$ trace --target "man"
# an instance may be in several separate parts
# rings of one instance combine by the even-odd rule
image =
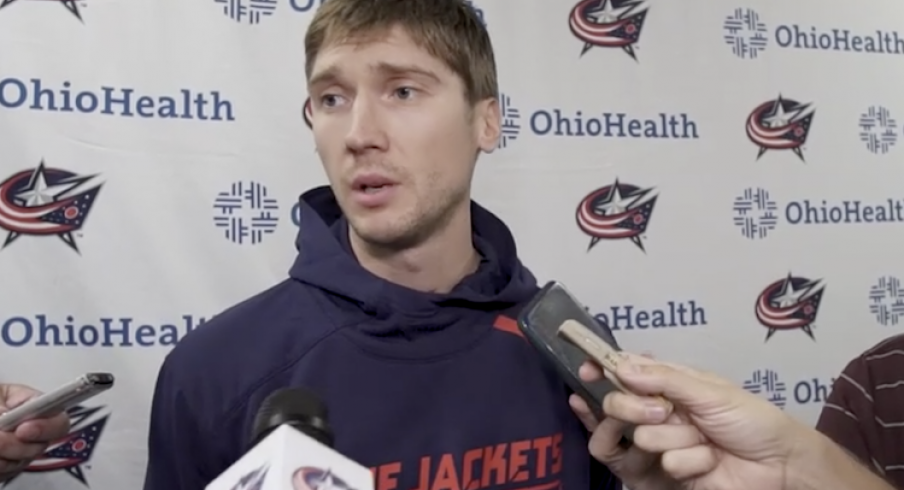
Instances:
[[[594,472],[587,449],[588,433],[568,406],[566,387],[519,334],[512,318],[538,290],[534,276],[519,262],[511,233],[499,219],[470,200],[471,181],[478,155],[496,148],[501,126],[494,55],[488,34],[474,11],[461,0],[328,0],[318,10],[304,39],[314,141],[330,184],[302,194],[297,258],[286,280],[222,313],[181,341],[163,363],[153,398],[145,490],[199,490],[238,459],[247,447],[254,415],[265,396],[285,386],[304,386],[325,400],[338,451],[372,469],[378,490],[502,489],[521,488],[587,490],[617,484],[601,465]]]
[[[848,364],[835,382],[817,423],[817,430],[825,434],[899,488],[904,488],[904,335],[897,335],[873,346]]]
[[[628,389],[637,394],[611,393],[605,398],[603,408],[608,418],[599,424],[580,398],[572,396],[572,406],[593,433],[590,444],[591,453],[611,467],[631,490],[895,490],[889,484],[871,472],[828,438],[787,415],[772,404],[719,377],[681,366],[671,365],[633,356],[614,373]],[[626,423],[635,425],[633,446],[626,450],[619,442]],[[581,377],[588,381],[599,379],[603,374],[597,369],[589,365],[582,368]],[[656,395],[661,395],[674,404],[674,412],[663,406]]]
[[[18,475],[35,459],[45,452],[50,442],[65,436],[69,429],[69,418],[64,414],[59,414],[51,417],[29,420],[16,427],[14,431],[6,432],[0,432],[0,482],[7,482]],[[40,393],[26,386],[15,384],[0,384],[0,413],[4,412],[17,407]]]

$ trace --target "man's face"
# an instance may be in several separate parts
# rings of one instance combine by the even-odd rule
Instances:
[[[366,242],[390,248],[411,246],[425,239],[448,220],[456,210],[468,205],[470,183],[478,150],[492,151],[499,135],[498,109],[494,101],[479,102],[474,108],[467,102],[463,81],[441,61],[416,45],[403,29],[393,29],[385,36],[364,42],[325,46],[314,63],[309,88],[312,105],[312,124],[316,146],[333,190],[354,232]]]

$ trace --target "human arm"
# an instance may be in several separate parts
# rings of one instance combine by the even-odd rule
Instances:
[[[609,418],[635,424],[634,445],[651,455],[659,455],[657,466],[645,466],[642,471],[631,471],[637,490],[659,490],[663,488],[704,488],[710,490],[756,490],[764,488],[791,490],[894,490],[894,488],[846,453],[842,448],[823,435],[792,418],[769,402],[746,391],[721,377],[681,366],[624,359],[614,374],[637,395],[613,392],[607,395],[603,408]],[[621,457],[612,450],[612,441],[600,436],[606,430],[601,423],[591,440],[591,453],[604,462]],[[675,405],[679,419],[669,420],[668,412],[650,409],[659,403],[657,395],[663,396]],[[654,478],[660,470],[668,478]]]

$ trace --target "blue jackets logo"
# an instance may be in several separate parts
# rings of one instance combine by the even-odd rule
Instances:
[[[348,485],[344,480],[332,473],[332,471],[314,467],[303,467],[296,470],[292,477],[293,490],[356,490]]]
[[[767,329],[765,341],[769,340],[778,330],[800,330],[815,341],[813,333],[814,323],[817,317],[825,288],[822,280],[814,280],[789,273],[786,278],[773,282],[762,291],[756,300],[755,311],[757,319],[761,325]]]
[[[241,477],[237,483],[233,486],[231,490],[262,490],[269,468],[265,463],[265,465],[250,472]]]
[[[612,184],[602,187],[591,192],[580,201],[576,213],[576,221],[579,228],[591,238],[588,247],[588,252],[602,240],[629,240],[642,251],[645,251],[642,238],[648,227],[658,196],[653,193],[653,188],[642,188],[634,185],[621,183],[617,180]]]
[[[581,0],[572,10],[569,16],[569,26],[572,33],[577,39],[583,42],[581,57],[594,47],[607,48],[620,48],[633,59],[637,60],[635,46],[639,41],[647,13],[643,0]]]
[[[90,462],[110,416],[105,410],[103,406],[95,407],[76,406],[67,411],[71,425],[70,432],[62,438],[51,443],[48,450],[41,456],[30,463],[21,474],[4,484],[9,485],[14,480],[25,475],[64,472],[87,487],[89,486],[84,473],[84,466]]]
[[[800,103],[793,99],[783,98],[780,94],[777,98],[760,104],[748,116],[746,126],[747,135],[750,141],[758,147],[757,160],[770,150],[790,150],[803,162],[803,147],[806,143],[811,127],[815,112],[809,103]]]
[[[75,16],[78,20],[83,21],[79,8],[79,3],[76,2],[76,0],[57,0],[54,2],[39,2],[42,3],[57,3],[61,5],[67,9],[71,14]],[[0,10],[11,5],[14,3],[22,3],[17,0],[0,0]],[[38,2],[29,2],[32,3],[40,3]]]
[[[45,167],[43,160],[37,168],[21,171],[9,177],[0,184],[0,228],[9,232],[1,248],[5,248],[22,236],[57,236],[73,250],[79,252],[75,239],[75,233],[81,230],[96,200],[102,184],[89,187],[82,187],[96,176],[81,176],[67,170]]]

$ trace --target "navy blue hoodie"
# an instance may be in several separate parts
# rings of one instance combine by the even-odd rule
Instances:
[[[200,490],[241,456],[249,441],[254,416],[262,400],[274,390],[294,386],[309,388],[324,400],[335,437],[335,449],[373,470],[377,490],[482,490],[486,489],[587,490],[618,486],[603,466],[592,463],[587,447],[588,435],[568,406],[566,387],[519,334],[512,318],[538,290],[535,278],[518,260],[513,239],[505,224],[486,210],[472,203],[474,242],[483,259],[478,270],[448,294],[428,294],[407,289],[376,277],[360,266],[348,245],[347,224],[328,186],[307,191],[301,198],[301,218],[297,244],[299,254],[287,280],[227,310],[186,336],[167,356],[160,371],[153,400],[149,441],[149,458],[144,490]]]

